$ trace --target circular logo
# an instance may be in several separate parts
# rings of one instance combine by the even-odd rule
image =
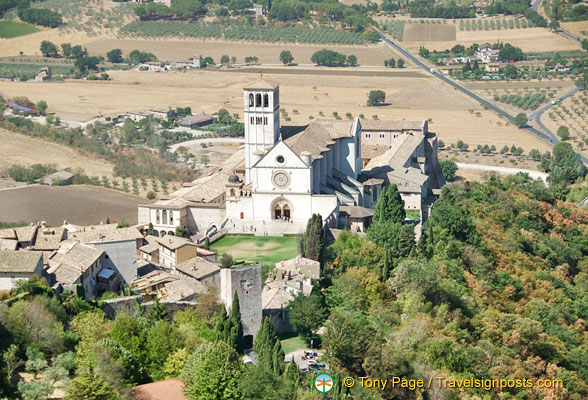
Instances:
[[[314,381],[314,385],[315,389],[321,393],[326,393],[332,390],[333,388],[333,380],[331,376],[325,373],[322,373],[316,377]]]
[[[279,188],[284,188],[288,186],[289,184],[290,179],[287,173],[280,171],[281,172],[277,172],[274,174],[272,179],[275,186]]]

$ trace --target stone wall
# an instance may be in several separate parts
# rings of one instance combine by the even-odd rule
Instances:
[[[141,295],[137,295],[135,296],[129,296],[120,298],[105,300],[103,302],[104,304],[102,308],[106,315],[110,319],[114,319],[117,314],[126,308],[131,307],[137,302],[145,313],[147,312],[154,306],[154,301],[144,302]],[[196,306],[196,302],[187,301],[167,302],[163,301],[159,303],[165,305],[171,318],[178,311],[184,310],[186,308]]]

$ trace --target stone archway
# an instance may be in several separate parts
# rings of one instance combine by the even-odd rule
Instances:
[[[272,202],[270,211],[271,215],[271,219],[276,220],[290,220],[292,217],[292,207],[290,202],[286,198],[282,197],[279,197]]]

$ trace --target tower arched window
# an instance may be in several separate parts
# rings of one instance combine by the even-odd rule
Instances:
[[[256,104],[255,106],[257,107],[261,107],[262,105],[262,97],[260,93],[259,93],[257,94],[256,95]]]
[[[254,106],[254,96],[251,92],[249,95],[249,106],[252,107]]]
[[[156,210],[156,224],[159,224],[160,222],[160,211],[158,210]]]
[[[162,224],[165,225],[167,224],[167,212],[168,211],[164,210],[162,212]]]
[[[264,94],[263,99],[263,107],[268,107],[269,105],[269,98],[268,94]]]

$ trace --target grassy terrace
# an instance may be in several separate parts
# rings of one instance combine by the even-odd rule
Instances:
[[[280,261],[293,258],[297,255],[297,241],[296,237],[264,237],[241,235],[226,235],[212,244],[211,248],[221,254],[226,253],[230,253],[236,262],[256,263],[265,264],[274,264]]]
[[[8,39],[26,35],[40,31],[37,27],[24,23],[12,21],[0,21],[0,38]]]

